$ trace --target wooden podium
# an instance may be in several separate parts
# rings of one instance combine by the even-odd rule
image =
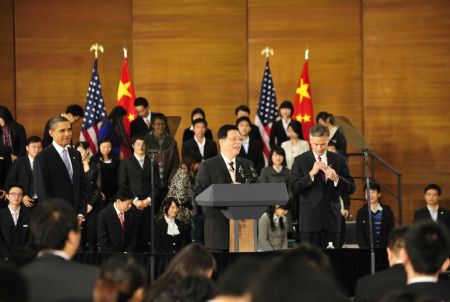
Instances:
[[[278,204],[283,205],[287,203],[289,199],[286,185],[282,183],[259,183],[249,184],[213,184],[196,197],[196,201],[200,206],[209,207],[219,207],[224,215],[230,222],[230,252],[253,252],[257,251],[257,221],[267,208],[269,206]]]

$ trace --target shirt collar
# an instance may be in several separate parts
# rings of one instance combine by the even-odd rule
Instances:
[[[283,170],[283,166],[282,166],[278,169],[274,166],[272,166],[273,169],[278,173],[279,173]]]
[[[323,155],[320,155],[321,159],[321,161],[327,162],[327,151],[325,151]],[[318,161],[318,159],[319,155],[318,155],[313,151],[314,156],[316,161]]]
[[[8,209],[9,209],[12,215],[17,213],[18,215],[20,212],[20,206],[19,209],[16,211],[14,211],[8,204]]]
[[[376,212],[373,213],[375,213],[379,211],[382,211],[383,210],[383,206],[382,208],[381,203],[378,203],[378,208],[377,206]]]
[[[430,212],[435,213],[437,213],[439,211],[439,207],[436,208],[436,210],[434,210],[429,206],[427,204],[427,208]]]
[[[70,261],[70,257],[68,254],[61,250],[57,250],[47,249],[46,250],[42,250],[38,253],[38,257],[40,257],[44,255],[49,254],[57,256],[62,258],[68,261]]]
[[[175,219],[171,219],[166,216],[168,215],[164,215],[164,218],[167,223],[174,223],[175,221]]]
[[[28,158],[31,163],[35,162],[34,161],[33,157],[32,159],[28,154],[27,156]]]
[[[145,155],[143,156],[139,156],[135,154],[133,154],[135,158],[139,161],[145,159]]]
[[[58,144],[53,140],[52,143],[57,152],[60,154],[64,151],[62,150],[67,150],[68,148],[68,146],[67,146],[64,148]]]
[[[203,146],[201,147],[205,146],[206,141],[206,137],[203,137],[203,141],[202,142],[198,141],[196,137],[195,136],[194,134],[194,139],[198,145]]]
[[[123,211],[121,211],[117,208],[115,203],[113,203],[113,206],[115,210],[117,215],[118,215]]]
[[[231,160],[227,158],[224,154],[221,153],[221,155],[227,165],[228,165],[228,164],[230,161],[234,163],[235,165],[235,169],[236,167],[236,158],[231,159]]]
[[[433,276],[422,276],[418,277],[414,277],[408,280],[407,283],[408,285],[416,283],[435,283],[438,281],[437,277]]]

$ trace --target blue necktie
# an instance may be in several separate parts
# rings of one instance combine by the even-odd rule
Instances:
[[[72,183],[73,181],[73,171],[71,166],[70,161],[68,154],[68,150],[67,149],[63,149],[63,160],[66,167],[66,168],[71,180]]]

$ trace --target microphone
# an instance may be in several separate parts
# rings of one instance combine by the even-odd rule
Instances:
[[[148,153],[154,154],[161,153],[161,150],[157,149],[149,149],[145,151]]]

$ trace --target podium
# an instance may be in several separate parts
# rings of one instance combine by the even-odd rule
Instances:
[[[244,184],[213,184],[196,197],[195,201],[202,207],[216,207],[220,208],[225,217],[230,220],[230,237],[229,252],[255,252],[257,249],[257,221],[267,208],[278,204],[285,205],[289,199],[286,184],[282,183],[246,183]]]

